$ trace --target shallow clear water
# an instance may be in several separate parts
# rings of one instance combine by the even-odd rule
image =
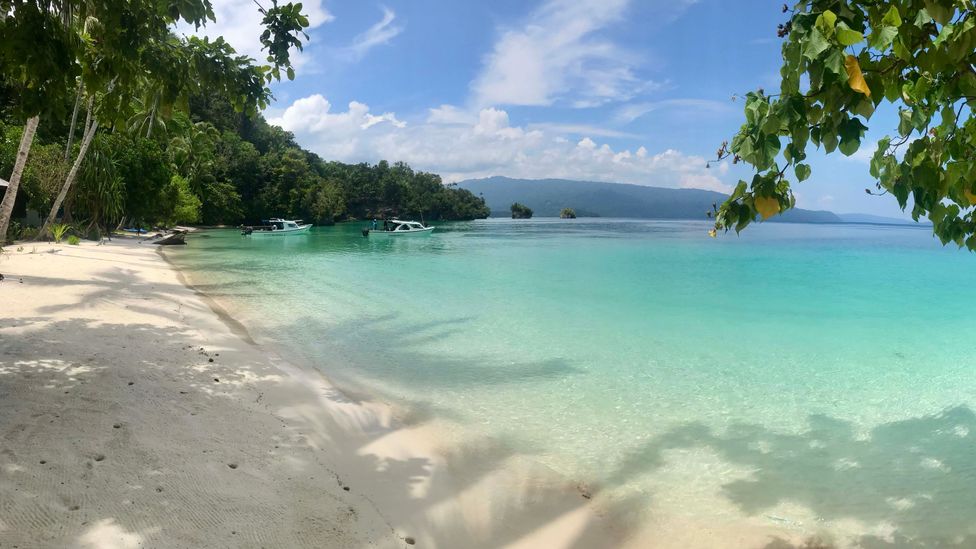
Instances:
[[[924,540],[976,539],[976,362],[973,358],[971,313],[976,257],[964,251],[942,248],[928,228],[768,224],[716,239],[707,239],[705,223],[583,219],[575,220],[492,220],[441,225],[431,237],[362,238],[357,224],[315,229],[306,236],[243,238],[235,231],[209,231],[193,236],[188,247],[168,254],[202,290],[228,303],[259,340],[274,342],[308,364],[319,366],[338,383],[441,418],[511,446],[558,471],[644,503],[664,516],[715,516],[728,522],[750,517],[790,524],[815,523],[842,533],[911,544]]]

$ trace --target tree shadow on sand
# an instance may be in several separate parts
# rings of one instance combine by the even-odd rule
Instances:
[[[287,546],[290,538],[272,538],[286,530],[304,534],[307,522],[326,525],[350,507],[377,514],[392,506],[410,510],[403,522],[413,530],[389,534],[396,540],[405,535],[443,547],[497,547],[522,540],[593,504],[564,484],[540,482],[535,469],[524,483],[510,482],[509,491],[499,494],[475,524],[446,505],[447,499],[491,485],[531,448],[523,448],[517,456],[508,441],[472,435],[446,452],[451,474],[425,458],[400,457],[374,452],[373,447],[401,427],[365,429],[350,446],[330,442],[348,436],[342,421],[370,421],[355,417],[326,416],[313,410],[268,407],[261,383],[286,383],[279,370],[253,353],[224,351],[214,364],[199,351],[192,330],[150,324],[118,324],[84,319],[58,320],[45,315],[69,311],[68,306],[49,308],[34,318],[0,318],[0,329],[15,327],[18,335],[0,338],[0,463],[10,471],[60,478],[66,484],[32,493],[22,491],[17,475],[0,476],[0,513],[9,526],[0,533],[2,545],[38,541],[21,537],[31,516],[52,517],[41,538],[47,542],[84,546],[110,535],[152,545],[161,540],[190,547],[201,542],[200,533],[217,527],[235,531],[241,544],[256,546]],[[268,476],[251,470],[259,456],[237,455],[237,432],[249,437],[248,429],[218,429],[220,439],[207,439],[208,410],[229,400],[240,403],[242,423],[260,408],[282,419],[283,430],[265,443],[272,458],[286,448],[298,449],[301,459],[269,464],[294,468],[295,483],[282,488],[297,500],[322,498],[299,479],[332,475],[350,491],[325,498],[301,524],[264,514],[261,499],[242,500],[233,487],[242,482],[262,483]],[[523,380],[574,374],[575,370],[562,361],[499,365],[509,371],[491,374],[482,360],[484,370],[460,372],[466,361],[431,358],[407,344],[438,335],[443,326],[433,324],[419,328],[385,330],[384,336],[406,348],[402,360],[429,364],[431,372],[414,377],[403,374],[397,381],[435,389],[479,382],[490,385],[507,382],[521,373]],[[192,439],[186,446],[163,440],[151,449],[136,443],[152,433],[139,433],[134,418],[154,410],[185,426]],[[588,522],[568,536],[567,548],[613,547],[624,531],[609,537],[604,524]],[[168,388],[161,400],[150,402],[110,400],[87,388],[114,386],[134,392],[147,382]],[[72,437],[71,421],[83,422],[76,428],[91,432],[84,422],[97,422],[102,428],[71,445],[46,448],[36,442],[50,439],[47,428]],[[133,294],[120,295],[116,277],[136,275],[109,270],[87,284],[103,285],[92,299],[133,299]],[[421,399],[407,402],[412,428],[444,413]],[[154,300],[170,299],[168,287],[128,280],[128,286]],[[124,368],[114,364],[124,348],[138,340],[154,342],[148,351],[131,358]],[[118,477],[110,465],[125,458],[143,464],[131,477]],[[190,478],[196,488],[177,493],[167,483],[167,478]],[[174,468],[170,463],[213,462],[204,472]],[[88,356],[76,355],[79,342],[104,341]],[[321,398],[352,404],[340,391],[323,391]],[[336,538],[307,538],[320,540],[315,546],[335,546]],[[179,354],[186,365],[173,369],[171,359]],[[211,510],[194,515],[194,501]],[[11,360],[29,350],[30,360]],[[48,390],[54,398],[35,399]],[[79,499],[62,495],[69,492],[83,495]],[[360,532],[364,540],[377,534]]]
[[[735,423],[722,434],[701,423],[690,423],[665,433],[632,453],[621,465],[614,481],[620,482],[663,466],[667,450],[706,446],[731,463],[753,469],[752,476],[723,485],[724,495],[748,515],[756,516],[786,501],[802,504],[827,521],[851,518],[870,524],[888,523],[894,527],[893,535],[885,538],[866,536],[856,541],[860,547],[871,549],[973,547],[976,540],[976,432],[976,415],[968,406],[956,406],[941,413],[882,424],[865,433],[859,433],[851,423],[823,415],[810,415],[807,431],[796,434],[779,433],[755,424]],[[793,547],[775,539],[766,549]]]

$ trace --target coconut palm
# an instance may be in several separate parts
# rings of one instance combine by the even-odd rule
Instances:
[[[281,67],[292,77],[289,47],[302,47],[298,37],[308,25],[308,19],[300,13],[301,4],[274,5],[270,10],[259,6],[266,29],[260,39],[272,62],[273,67],[256,67],[248,57],[232,57],[233,51],[229,46],[212,47],[219,42],[200,41],[205,47],[196,46],[196,56],[183,51],[169,57],[170,62],[156,63],[173,42],[168,28],[181,21],[199,27],[215,17],[209,0],[186,0],[176,3],[165,0],[132,0],[128,2],[109,0],[22,0],[15,2],[0,0],[0,53],[8,83],[16,89],[17,108],[27,121],[15,163],[0,209],[0,239],[5,236],[23,171],[41,114],[59,117],[68,114],[61,111],[73,91],[79,108],[84,94],[91,98],[99,94],[99,109],[103,119],[114,123],[134,96],[138,81],[149,75],[157,80],[214,87],[235,98],[235,106],[243,110],[253,111],[267,104],[270,94],[264,83],[278,77]],[[79,157],[75,161],[46,225],[50,223],[71,187],[99,124],[94,110],[90,108]],[[98,32],[98,39],[89,39],[86,35],[96,29],[80,27],[73,22],[90,17],[102,23],[105,29],[123,29],[127,32]],[[191,65],[198,74],[196,80],[187,79]],[[77,120],[77,108],[70,118]],[[70,143],[66,148],[70,157]]]

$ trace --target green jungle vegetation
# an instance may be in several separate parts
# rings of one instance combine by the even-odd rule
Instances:
[[[238,54],[225,40],[177,36],[172,30],[177,23],[199,26],[215,19],[209,0],[134,0],[123,3],[107,0],[18,1],[0,0],[0,35],[6,37],[0,43],[0,176],[7,184],[0,208],[0,233],[9,239],[54,237],[51,230],[58,223],[72,226],[78,234],[95,237],[119,226],[239,224],[279,216],[327,224],[346,219],[395,215],[437,220],[481,218],[489,214],[485,201],[468,191],[444,184],[437,174],[415,171],[402,162],[350,165],[326,160],[299,147],[290,133],[268,124],[259,112],[273,99],[268,84],[282,77],[295,78],[288,52],[301,47],[308,21],[299,4],[257,4],[265,27],[260,38],[268,57],[260,62]],[[22,221],[29,209],[41,213],[41,227],[26,227]]]

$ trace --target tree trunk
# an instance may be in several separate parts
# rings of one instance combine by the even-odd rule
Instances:
[[[158,104],[159,97],[157,94],[154,98],[153,106],[150,113],[149,122],[146,137],[147,139],[151,138],[152,131]]]
[[[84,136],[79,153],[53,205],[49,215],[37,235],[37,239],[41,239],[47,234],[48,228],[55,220],[58,212],[63,202],[75,179],[96,131],[98,127],[98,121],[94,120]]]
[[[77,120],[84,90],[84,86],[83,82],[79,82],[79,84],[70,124],[64,158],[66,164],[70,159],[72,144],[74,138]]]
[[[0,244],[6,241],[6,235],[16,198],[18,188],[39,121],[39,116],[34,116],[26,122],[14,166],[0,208]]]

